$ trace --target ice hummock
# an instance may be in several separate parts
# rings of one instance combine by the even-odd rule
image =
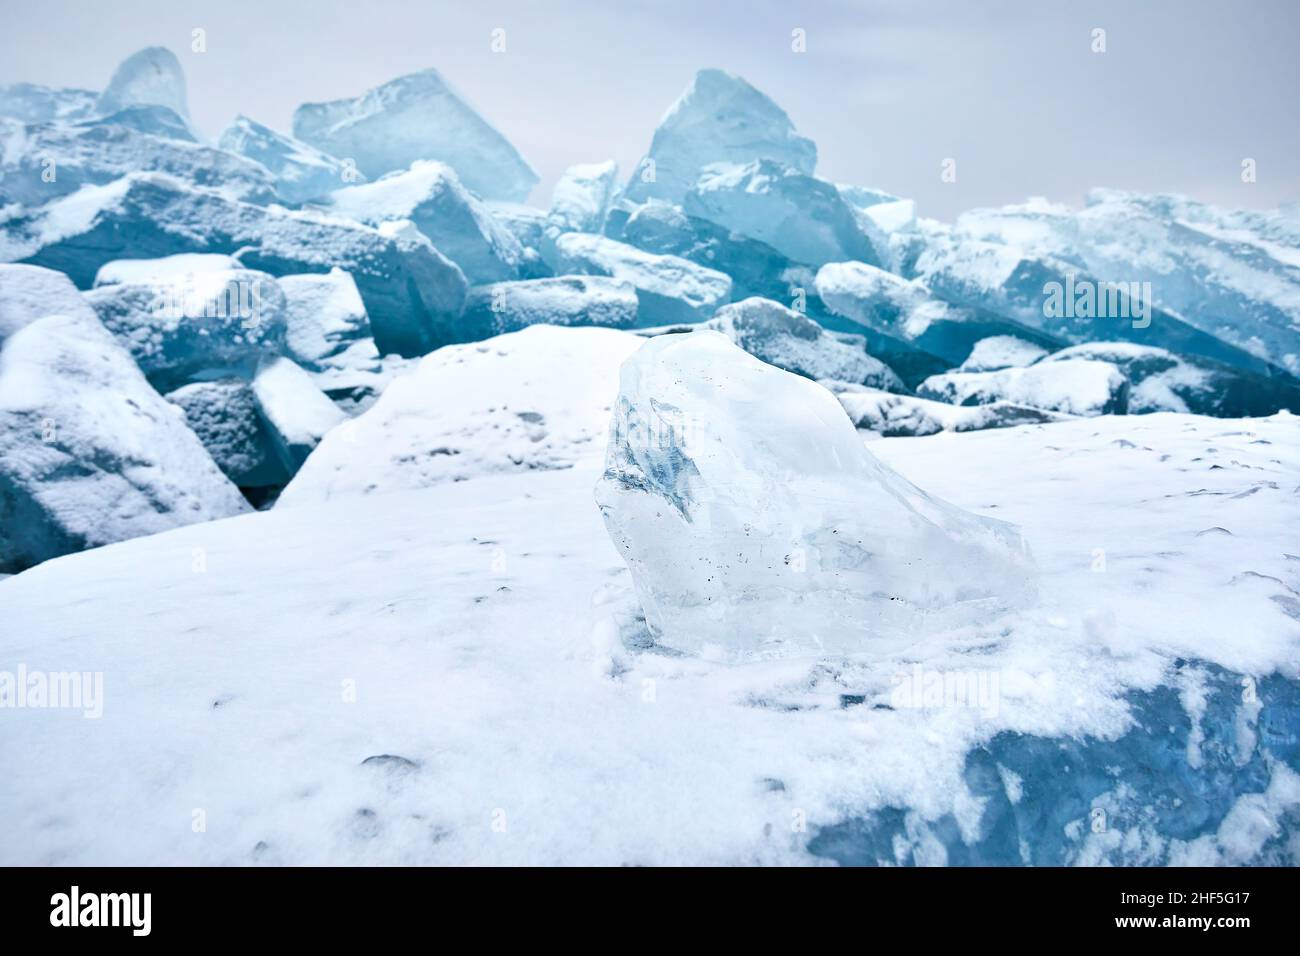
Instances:
[[[27,123],[41,123],[57,120],[69,122],[93,116],[98,94],[90,90],[53,88],[37,84],[20,82],[7,85],[0,85],[0,116],[14,119]]]
[[[185,120],[189,117],[185,76],[179,60],[169,49],[162,47],[148,47],[133,54],[118,66],[97,104],[97,113],[107,115],[133,106],[164,106]]]
[[[545,278],[488,284],[470,288],[461,322],[466,340],[482,339],[540,324],[563,326],[595,326],[624,329],[635,327],[638,321],[638,299],[636,290],[631,283],[611,277],[582,275],[563,275]]]
[[[569,231],[598,233],[602,231],[607,213],[618,192],[617,165],[614,160],[598,163],[578,164],[568,167],[553,189],[551,206],[548,218],[550,222],[562,231]]]
[[[1062,341],[992,310],[955,304],[938,296],[920,280],[908,280],[865,262],[849,261],[828,263],[818,270],[815,280],[816,292],[827,309],[867,328],[913,344],[918,348],[955,366],[969,357],[979,341],[994,336],[1011,336],[1058,348]]]
[[[130,353],[153,386],[164,392],[196,380],[234,374],[250,374],[263,356],[283,349],[286,330],[286,297],[272,277],[263,272],[240,268],[187,270],[192,257],[173,257],[173,272],[167,274],[167,260],[157,260],[159,273],[154,276],[103,284],[84,294],[103,324]]]
[[[836,379],[900,392],[905,390],[903,383],[886,364],[867,354],[862,337],[829,332],[807,316],[768,299],[752,297],[722,307],[703,327],[721,332],[746,351],[765,362],[795,374],[814,379]]]
[[[238,514],[248,508],[237,488],[224,477],[197,437],[185,425],[184,416],[150,386],[127,353],[92,315],[47,315],[17,330],[0,347],[0,571],[14,572],[54,557],[192,523]]]
[[[73,193],[87,185],[107,185],[131,173],[156,172],[169,174],[194,185],[216,189],[233,199],[264,204],[276,200],[275,181],[264,166],[243,156],[174,136],[149,121],[171,112],[158,108],[137,107],[102,118],[74,124],[56,122],[25,125],[12,120],[0,120],[0,197],[7,201],[36,207]],[[51,182],[50,165],[56,172]]]
[[[994,241],[1039,256],[1054,257],[1099,280],[1117,282],[1148,281],[1154,303],[1194,327],[1294,374],[1300,373],[1300,347],[1295,330],[1300,322],[1300,229],[1284,210],[1230,211],[1175,195],[1149,195],[1097,188],[1088,194],[1086,207],[1079,211],[1039,199],[998,209],[971,210],[957,219],[956,234],[975,240]],[[1173,342],[1153,339],[1144,343],[1188,352]]]
[[[276,131],[240,114],[221,135],[218,141],[221,149],[246,157],[261,164],[275,177],[275,188],[280,197],[293,205],[321,197],[347,184],[365,182],[365,176],[357,169],[305,143]]]
[[[293,117],[293,136],[341,159],[352,159],[366,176],[374,180],[392,171],[405,169],[418,160],[439,160],[454,168],[464,184],[483,199],[523,202],[540,178],[509,141],[480,115],[432,68],[394,79],[355,98],[299,105]]]
[[[391,173],[371,183],[337,189],[328,196],[332,211],[373,226],[409,220],[434,246],[440,253],[457,264],[472,284],[517,279],[523,250],[515,236],[494,217],[482,202],[463,186],[455,170],[443,162],[416,161],[409,169]]]
[[[1052,362],[1042,362],[1026,367],[1009,367],[994,371],[974,372],[955,371],[929,377],[918,386],[916,395],[959,405],[977,405],[1006,402],[1074,415],[1089,416],[1127,413],[1130,389],[1128,379],[1114,363],[1094,359],[1075,357]]]
[[[963,432],[1060,421],[1072,417],[1066,414],[1008,401],[998,401],[977,405],[952,405],[947,402],[888,392],[879,388],[832,380],[820,380],[821,384],[833,393],[859,431],[883,437],[926,436],[942,431]]]
[[[625,193],[637,203],[654,197],[680,204],[708,164],[717,163],[745,164],[762,159],[772,159],[810,176],[818,161],[815,143],[795,133],[791,119],[775,102],[737,75],[718,69],[699,70],[688,88],[670,108],[655,131],[647,157],[633,171]]]
[[[649,630],[658,644],[680,651],[727,660],[868,651],[876,640],[907,640],[944,621],[950,626],[1025,603],[1033,592],[1028,550],[1013,526],[963,511],[922,491],[873,457],[834,397],[821,386],[758,361],[717,332],[703,331],[653,338],[623,364],[604,472],[595,492],[610,533],[628,563]]]
[[[282,462],[259,408],[250,382],[242,378],[230,377],[190,383],[166,394],[165,399],[183,410],[186,424],[198,437],[223,473],[243,491],[282,487],[292,475]]]
[[[454,340],[466,289],[464,274],[422,237],[391,236],[342,217],[234,201],[214,190],[197,188],[162,173],[135,173],[100,187],[86,187],[39,210],[0,220],[0,260],[24,261],[61,270],[82,288],[88,287],[101,267],[115,259],[165,257],[180,253],[236,254],[242,266],[276,275],[323,272],[337,266],[350,272],[364,301],[380,350],[420,356],[443,342]]]
[[[592,234],[566,233],[558,237],[547,251],[548,261],[558,274],[580,274],[609,276],[629,283],[636,288],[639,301],[639,322],[645,326],[698,321],[709,318],[717,307],[730,299],[732,282],[726,274],[676,256],[651,254],[624,243]]]
[[[832,262],[851,260],[876,265],[885,260],[859,224],[858,217],[834,185],[768,158],[744,165],[716,163],[705,167],[695,185],[687,192],[683,204],[685,212],[764,242],[794,261],[817,267]]]

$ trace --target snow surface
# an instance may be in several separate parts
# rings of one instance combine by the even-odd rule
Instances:
[[[462,481],[491,473],[564,469],[601,452],[618,384],[618,369],[625,357],[645,342],[638,335],[609,329],[534,326],[521,331],[471,344],[444,347],[423,359],[413,371],[394,380],[371,409],[331,432],[280,497],[280,506],[294,506]]]
[[[49,314],[60,314],[93,318],[93,312],[69,279],[62,273],[36,266],[16,264],[0,263],[0,346],[11,335],[35,320]]]
[[[972,511],[1015,521],[1034,545],[1044,603],[991,627],[932,633],[911,646],[837,658],[729,666],[643,650],[620,639],[629,578],[591,501],[601,447],[568,471],[475,476],[468,481],[283,509],[192,527],[50,562],[0,583],[0,655],[36,669],[104,671],[104,716],[90,722],[74,711],[9,710],[0,744],[0,810],[10,835],[0,845],[3,863],[811,864],[828,828],[891,807],[907,808],[909,826],[895,850],[935,863],[949,858],[936,824],[954,811],[971,836],[991,798],[973,793],[963,774],[965,754],[1007,732],[1048,740],[1116,740],[1140,730],[1129,693],[1149,693],[1172,674],[1179,658],[1262,678],[1276,668],[1296,680],[1300,629],[1283,600],[1299,582],[1293,559],[1300,449],[1294,416],[1234,422],[1160,413],[874,442],[872,452],[924,487]],[[1126,862],[1135,843],[1159,860],[1244,862],[1297,805],[1290,772],[1277,762],[1223,820],[1188,838],[1162,836],[1158,822],[1114,816],[1104,843],[1090,833],[1089,814],[1124,786],[1112,777],[1101,797],[1057,806],[1074,828],[1050,832],[1069,862]],[[888,706],[917,666],[926,674],[997,674],[997,692],[981,705]],[[207,815],[204,833],[191,829],[196,807]],[[1257,720],[1243,707],[1242,727],[1253,733]]]

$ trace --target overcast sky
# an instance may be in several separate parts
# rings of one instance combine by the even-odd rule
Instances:
[[[964,209],[1041,195],[1077,205],[1091,185],[1180,192],[1224,205],[1262,207],[1300,198],[1300,3],[1295,0],[983,0],[821,0],[817,2],[630,0],[480,0],[474,3],[437,0],[0,0],[0,80],[102,89],[119,61],[145,45],[169,46],[188,73],[190,111],[200,131],[213,138],[238,111],[287,132],[297,104],[354,95],[401,74],[435,65],[517,146],[543,177],[532,201],[546,206],[552,184],[567,164],[613,158],[628,172],[645,151],[658,120],[700,67],[715,66],[738,72],[772,97],[819,147],[819,176],[916,198],[920,213],[948,220]],[[1241,160],[1256,159],[1257,183],[1241,183]],[[941,162],[956,158],[957,182],[941,182]],[[1106,53],[1092,53],[1093,28],[1105,28]],[[506,52],[491,52],[491,31],[505,29]],[[206,30],[207,51],[191,51],[191,32]],[[805,30],[807,52],[792,52],[791,33]]]

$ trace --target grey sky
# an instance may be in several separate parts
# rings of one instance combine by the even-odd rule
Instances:
[[[140,47],[157,44],[175,50],[187,72],[191,113],[201,132],[214,137],[238,111],[286,131],[298,103],[354,95],[395,76],[436,65],[521,151],[543,177],[532,201],[546,206],[552,183],[568,163],[615,158],[626,173],[643,153],[659,118],[700,66],[737,71],[777,101],[819,148],[819,175],[837,181],[881,188],[917,199],[920,213],[948,220],[964,209],[1041,195],[1076,204],[1091,185],[1182,192],[1224,205],[1262,207],[1300,198],[1300,4],[1292,0],[1097,0],[1069,3],[1058,0],[868,0],[680,2],[675,0],[444,2],[438,0],[115,0],[0,0],[0,80],[102,89],[117,63]],[[1258,182],[1242,184],[1239,167],[1244,156],[1257,160]],[[940,182],[940,163],[948,156],[957,159],[957,183]],[[207,52],[190,51],[193,28],[207,30]],[[507,52],[490,51],[491,30],[505,28]],[[807,53],[791,52],[791,30],[806,30]],[[1106,29],[1106,53],[1090,51],[1094,27]]]

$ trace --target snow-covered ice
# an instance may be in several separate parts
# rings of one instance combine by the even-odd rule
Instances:
[[[185,426],[183,414],[152,389],[128,354],[92,315],[45,315],[9,336],[0,349],[0,570],[14,572],[59,555],[180,526],[239,513],[247,508],[237,489],[221,473],[195,435]]]
[[[722,333],[743,349],[766,363],[796,374],[815,379],[834,379],[879,387],[891,391],[904,391],[904,386],[896,374],[883,363],[867,354],[862,338],[828,332],[810,318],[771,300],[752,297],[721,307],[703,327]]]
[[[476,343],[444,347],[423,359],[414,370],[394,380],[370,410],[332,430],[283,494],[279,502],[286,507],[463,481],[491,474],[566,469],[601,452],[617,387],[618,370],[624,358],[644,343],[642,337],[613,329],[536,326]]]
[[[601,163],[578,164],[568,167],[553,189],[548,221],[562,231],[592,232],[597,233],[602,231],[607,213],[618,192],[617,165],[612,159]]]
[[[650,326],[708,319],[718,306],[728,301],[731,293],[731,279],[725,274],[676,256],[647,253],[627,244],[592,234],[566,233],[555,239],[549,254],[551,263],[557,274],[571,273],[608,276],[631,284],[638,291],[640,324]]]
[[[636,287],[622,279],[591,275],[564,275],[546,278],[489,284],[470,288],[461,322],[468,339],[481,339],[539,324],[562,326],[588,325],[615,328],[630,328],[638,324],[638,299]]]
[[[494,218],[488,209],[462,185],[455,171],[443,162],[417,161],[407,170],[388,174],[372,183],[338,189],[329,196],[330,208],[338,213],[371,225],[379,225],[387,221],[409,220],[441,253],[459,266],[471,283],[502,281],[517,277],[523,250],[515,236]]]
[[[971,405],[1005,401],[1074,415],[1089,416],[1127,413],[1130,383],[1117,366],[1109,362],[1086,358],[1071,358],[1057,361],[985,372],[953,372],[932,376],[917,387],[918,396],[944,401],[954,405]]]
[[[767,158],[745,165],[716,163],[705,167],[694,187],[687,192],[683,205],[685,212],[764,242],[794,261],[817,267],[832,262],[851,260],[875,265],[883,259],[859,224],[857,216],[834,185]]]

